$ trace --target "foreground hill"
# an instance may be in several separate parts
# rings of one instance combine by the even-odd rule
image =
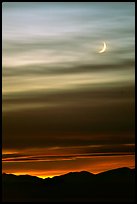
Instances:
[[[92,202],[104,201],[102,202],[121,201],[134,201],[135,193],[134,181],[135,179],[135,170],[127,168],[119,168],[94,175],[94,174],[85,171],[79,172],[71,172],[67,174],[59,176],[56,176],[52,178],[42,179],[32,176],[27,175],[17,176],[10,174],[2,174],[3,197],[3,201],[9,201],[14,202],[27,201],[46,202],[48,201],[53,202],[57,201],[59,202],[70,201],[75,202],[86,201]]]

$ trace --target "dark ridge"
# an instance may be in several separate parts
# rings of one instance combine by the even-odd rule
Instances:
[[[34,176],[24,175],[16,176],[12,174],[2,174],[3,200],[5,202],[19,202],[23,201],[25,202],[29,201],[46,202],[62,202],[66,201],[77,202],[83,201],[84,202],[88,201],[89,202],[113,202],[111,201],[125,202],[134,201],[135,195],[135,169],[130,169],[125,167],[111,170],[97,174],[96,175],[86,171],[76,172],[71,172],[60,176],[56,176],[51,178],[42,179]]]
[[[62,177],[67,178],[74,178],[74,180],[77,176],[77,178],[82,177],[84,178],[85,176],[85,178],[90,176],[94,176],[95,175],[91,173],[86,171],[82,171],[80,172],[70,172],[66,174],[60,176],[56,176],[52,178],[54,179],[60,177],[64,178]]]

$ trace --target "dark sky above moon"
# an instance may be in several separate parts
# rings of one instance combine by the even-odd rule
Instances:
[[[135,126],[134,111],[135,96],[134,92],[135,74],[135,51],[134,47],[135,43],[135,7],[134,3],[46,3],[8,3],[2,3],[2,52],[2,100],[3,122],[2,127],[3,171],[11,173],[26,173],[44,176],[51,175],[56,175],[73,170],[88,170],[92,172],[97,172],[114,167],[119,167],[120,164],[124,166],[134,167],[134,130]],[[107,45],[107,51],[101,54],[98,53],[102,46],[104,40]]]

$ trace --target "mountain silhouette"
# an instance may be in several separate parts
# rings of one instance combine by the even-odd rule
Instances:
[[[34,176],[24,175],[16,176],[12,174],[2,174],[3,200],[5,202],[24,202],[28,201],[47,202],[62,202],[66,201],[77,202],[110,202],[115,201],[122,202],[120,201],[127,202],[134,201],[135,195],[135,170],[124,167],[125,168],[120,168],[104,172],[97,174],[93,174],[89,172],[85,171],[77,172],[71,172],[60,176],[56,176],[51,178],[42,179]]]

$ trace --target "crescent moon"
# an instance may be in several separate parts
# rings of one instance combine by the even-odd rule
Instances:
[[[103,42],[103,48],[98,52],[101,53],[105,52],[106,48],[106,44],[107,43]]]

